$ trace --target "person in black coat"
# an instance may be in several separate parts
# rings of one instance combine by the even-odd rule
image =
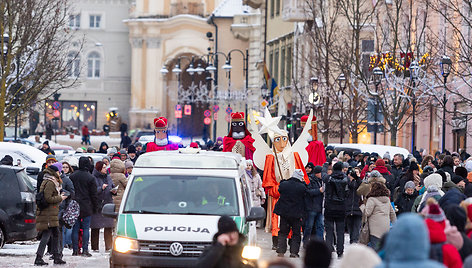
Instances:
[[[310,182],[307,186],[307,194],[305,200],[306,213],[304,218],[303,231],[303,244],[305,248],[311,236],[313,232],[318,239],[323,240],[323,236],[324,230],[322,210],[324,188],[322,184],[321,176],[322,166],[315,166],[310,161],[305,168],[309,178]]]
[[[467,222],[467,216],[465,210],[460,206],[456,204],[448,206],[446,211],[446,216],[452,226],[455,226],[460,233],[463,239],[463,246],[458,250],[461,257],[463,261],[472,254],[472,241],[466,234],[465,230],[465,226]]]
[[[346,200],[346,218],[345,222],[350,236],[350,244],[358,242],[362,220],[362,213],[359,207],[360,200],[360,196],[357,194],[357,190],[361,184],[363,180],[359,177],[361,172],[359,168],[355,168],[348,176],[349,180],[348,183],[348,190]]]
[[[206,249],[199,258],[195,266],[197,268],[248,268],[253,266],[245,264],[241,256],[245,239],[243,235],[239,233],[238,229],[234,221],[229,216],[222,216],[218,222],[218,232],[214,235],[212,245]]]
[[[90,257],[91,255],[88,250],[88,245],[90,234],[90,230],[91,216],[97,212],[99,207],[97,193],[97,188],[95,179],[89,171],[91,164],[89,157],[79,157],[79,170],[73,173],[70,178],[73,183],[75,191],[75,199],[78,203],[80,207],[80,214],[73,228],[72,238],[73,244],[73,256],[78,256],[78,238],[79,230],[83,228],[82,253],[83,256]]]
[[[45,140],[40,150],[46,154],[49,155],[55,155],[55,152],[50,148],[49,141]]]
[[[418,196],[418,192],[416,191],[415,190],[415,185],[413,181],[409,181],[405,183],[405,185],[404,190],[398,196],[394,203],[397,209],[397,216],[405,212],[411,212],[411,210],[414,204],[415,200]]]
[[[102,142],[100,145],[99,149],[97,153],[106,154],[107,154],[107,151],[109,147],[107,143],[106,142]]]
[[[458,166],[460,167],[456,167],[455,172],[456,175],[461,177],[462,179],[460,183],[459,181],[459,184],[456,183],[459,187],[463,189],[463,193],[468,197],[472,197],[472,185],[467,178],[468,174],[468,172],[466,168],[464,167]]]
[[[332,175],[327,172],[329,164],[327,163],[323,164],[322,178],[325,185],[325,202],[324,221],[326,236],[326,241],[332,252],[333,251],[334,233],[336,228],[336,250],[339,258],[343,255],[344,247],[344,234],[345,226],[346,204],[345,204],[347,196],[348,179],[346,175],[342,172],[343,164],[342,162],[338,162],[333,165]]]
[[[279,187],[280,197],[274,208],[274,213],[280,216],[280,228],[278,238],[278,245],[277,252],[279,257],[282,257],[285,253],[287,249],[287,237],[291,229],[292,231],[292,235],[290,247],[290,257],[295,258],[299,257],[299,252],[301,240],[301,220],[305,213],[305,201],[306,185],[304,181],[304,172],[300,169],[296,169],[290,179],[281,181]]]
[[[448,173],[452,177],[454,174],[454,161],[451,155],[446,155],[443,160],[441,166],[442,167],[438,170],[441,170]]]
[[[128,148],[129,144],[130,146],[132,142],[130,137],[128,136],[127,132],[124,132],[124,133],[121,140],[120,145],[120,147],[124,149]]]

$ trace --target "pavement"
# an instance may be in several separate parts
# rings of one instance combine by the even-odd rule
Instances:
[[[9,267],[13,268],[28,267],[34,267],[35,254],[39,243],[38,241],[26,241],[24,242],[16,242],[12,244],[6,244],[0,251],[0,267]],[[85,267],[89,268],[102,267],[109,267],[109,253],[104,251],[103,231],[100,235],[100,252],[91,252],[93,256],[88,258],[79,256],[72,256],[72,251],[68,249],[64,249],[63,256],[67,264],[59,267],[68,268],[81,268]],[[262,249],[259,267],[266,267],[266,265],[269,261],[277,259],[276,252],[270,248],[272,242],[270,233],[265,233],[263,229],[258,229],[257,234],[258,236],[257,243]],[[289,253],[287,253],[285,259],[297,267],[303,267],[303,257],[305,253],[302,249],[300,253],[301,258],[289,258]],[[333,254],[333,262],[331,267],[336,267],[338,261],[335,254]],[[45,256],[44,260],[52,265],[53,261],[49,260],[49,256]]]

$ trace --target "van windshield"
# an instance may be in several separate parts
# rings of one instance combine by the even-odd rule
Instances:
[[[173,214],[202,215],[222,215],[235,216],[239,215],[239,210],[237,194],[234,178],[226,177],[194,176],[168,175],[158,175],[154,176],[135,176],[130,189],[124,206],[123,213]]]

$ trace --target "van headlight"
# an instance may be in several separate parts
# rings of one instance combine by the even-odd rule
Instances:
[[[243,249],[242,254],[242,258],[249,260],[258,260],[260,256],[261,252],[261,248],[256,246],[245,246]]]
[[[124,237],[116,237],[114,243],[114,250],[120,253],[126,253],[130,251],[138,251],[139,249],[138,241],[133,239],[131,239]]]

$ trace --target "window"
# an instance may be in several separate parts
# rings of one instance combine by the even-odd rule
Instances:
[[[79,77],[80,71],[80,60],[79,55],[75,52],[70,52],[68,55],[67,63],[68,77],[72,78],[76,78]]]
[[[270,5],[270,17],[272,18],[274,17],[275,9],[275,0],[271,0]]]
[[[276,14],[277,16],[280,15],[280,0],[276,0]]]
[[[90,78],[100,78],[100,56],[97,52],[93,52],[89,54],[88,58],[87,77]]]
[[[370,57],[371,53],[375,51],[375,45],[374,40],[362,40],[362,44],[361,42],[362,47],[361,64],[362,68],[362,72],[365,74],[367,74],[370,68]]]
[[[81,18],[80,14],[76,14],[78,15],[69,15],[69,27],[73,29],[79,29],[80,27],[80,16]]]
[[[75,128],[80,129],[84,123],[91,129],[96,128],[96,112],[97,102],[93,101],[59,101],[60,105],[60,110],[61,114],[60,121],[58,121],[59,127],[66,128]],[[53,100],[48,100],[50,101],[46,101],[45,114],[45,120],[46,122],[54,118],[52,106]]]
[[[277,78],[279,77],[279,49],[277,48],[275,49],[274,58],[274,71],[272,75],[272,76],[277,82]]]
[[[273,75],[273,61],[274,63],[273,56],[273,52],[272,48],[270,48],[269,61],[269,71],[270,75]]]
[[[284,87],[285,85],[285,70],[286,60],[286,56],[285,52],[286,52],[285,46],[282,46],[281,51],[281,66],[280,87]]]
[[[292,73],[291,75],[292,69],[292,49],[291,45],[288,45],[286,50],[287,58],[286,63],[287,61],[286,72],[286,80],[285,84],[286,86],[290,86],[291,84],[291,79]]]
[[[101,16],[99,15],[90,15],[90,23],[89,27],[92,28],[97,28],[97,29],[101,27]]]

